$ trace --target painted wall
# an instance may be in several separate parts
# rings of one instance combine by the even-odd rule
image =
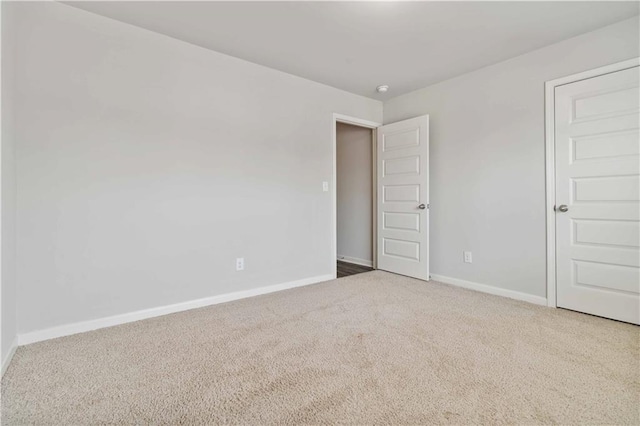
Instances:
[[[382,103],[224,55],[58,3],[11,3],[11,14],[16,24],[16,108],[18,203],[18,315],[19,333],[263,286],[332,274],[332,194],[322,191],[322,181],[332,181],[333,112],[375,121],[382,120]],[[245,257],[245,272],[235,272],[235,257]]]
[[[430,136],[431,244],[431,273],[546,297],[544,90],[545,81],[640,56],[638,21],[637,17],[544,48],[518,57],[387,101],[384,105],[384,122],[388,123],[424,114],[430,114],[431,132]],[[463,250],[473,251],[473,264],[463,263]]]
[[[337,123],[336,144],[337,182],[337,250],[338,258],[344,257],[370,264],[372,259],[372,130],[341,123]]]
[[[1,257],[0,273],[1,287],[1,322],[0,357],[3,369],[7,366],[7,358],[14,343],[17,331],[17,323],[16,310],[17,302],[16,279],[16,177],[13,124],[13,70],[11,58],[13,57],[12,24],[4,13],[0,12],[2,24],[2,45],[1,56],[2,60],[1,91],[1,121],[0,174],[1,178],[0,197],[0,236],[1,244],[0,249]],[[0,11],[5,9],[6,3],[2,2]]]

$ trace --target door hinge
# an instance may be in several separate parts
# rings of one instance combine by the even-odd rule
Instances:
[[[427,209],[430,209],[430,204],[427,204],[426,208],[427,206]]]

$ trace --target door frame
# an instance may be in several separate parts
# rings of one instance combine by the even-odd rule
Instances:
[[[376,129],[382,125],[381,123],[337,113],[333,113],[332,120],[332,180],[331,184],[332,200],[332,241],[331,246],[332,274],[334,279],[337,278],[337,123],[348,124],[370,129],[372,130],[372,217],[372,265],[375,270],[377,267],[377,217],[376,213],[377,197],[377,185],[376,181],[377,171],[376,161],[377,157],[376,151],[377,139]]]
[[[560,86],[595,77],[635,67],[640,65],[640,57],[627,60],[545,82],[545,132],[546,192],[546,266],[547,284],[546,293],[548,306],[556,309],[556,238],[555,213],[554,209],[556,196],[555,159],[555,88]]]

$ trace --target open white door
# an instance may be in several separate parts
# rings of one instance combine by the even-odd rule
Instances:
[[[383,126],[377,128],[377,268],[383,270],[424,280],[429,280],[429,119],[427,115]]]

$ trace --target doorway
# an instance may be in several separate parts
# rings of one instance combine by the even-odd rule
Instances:
[[[429,275],[429,116],[425,115],[384,125],[338,114],[333,114],[333,233],[331,258],[335,278],[338,274],[338,260],[373,269],[379,269],[428,281]],[[359,253],[365,253],[363,257],[338,251],[338,181],[337,177],[338,131],[340,123],[366,129],[357,131],[363,139],[370,139],[371,155],[364,158],[370,158],[371,170],[363,175],[362,185],[356,196],[367,196],[371,194],[369,215],[364,209],[357,213],[351,213],[351,217],[370,225],[371,251],[367,247]],[[368,192],[365,183],[366,176],[370,176],[371,184]],[[366,254],[371,253],[370,264]],[[341,228],[349,222],[342,221]],[[349,160],[342,163],[350,165]],[[342,243],[345,231],[341,236]]]
[[[347,123],[339,122],[336,125],[336,201],[337,254],[336,258],[337,278],[344,277],[373,270],[374,262],[374,195],[375,191],[374,154],[374,129]]]
[[[640,116],[640,101],[637,94],[640,86],[638,59],[547,83],[547,123],[548,265],[548,300],[550,306],[555,306],[640,325],[640,259],[638,255],[640,228],[639,197],[640,181],[638,120]]]

